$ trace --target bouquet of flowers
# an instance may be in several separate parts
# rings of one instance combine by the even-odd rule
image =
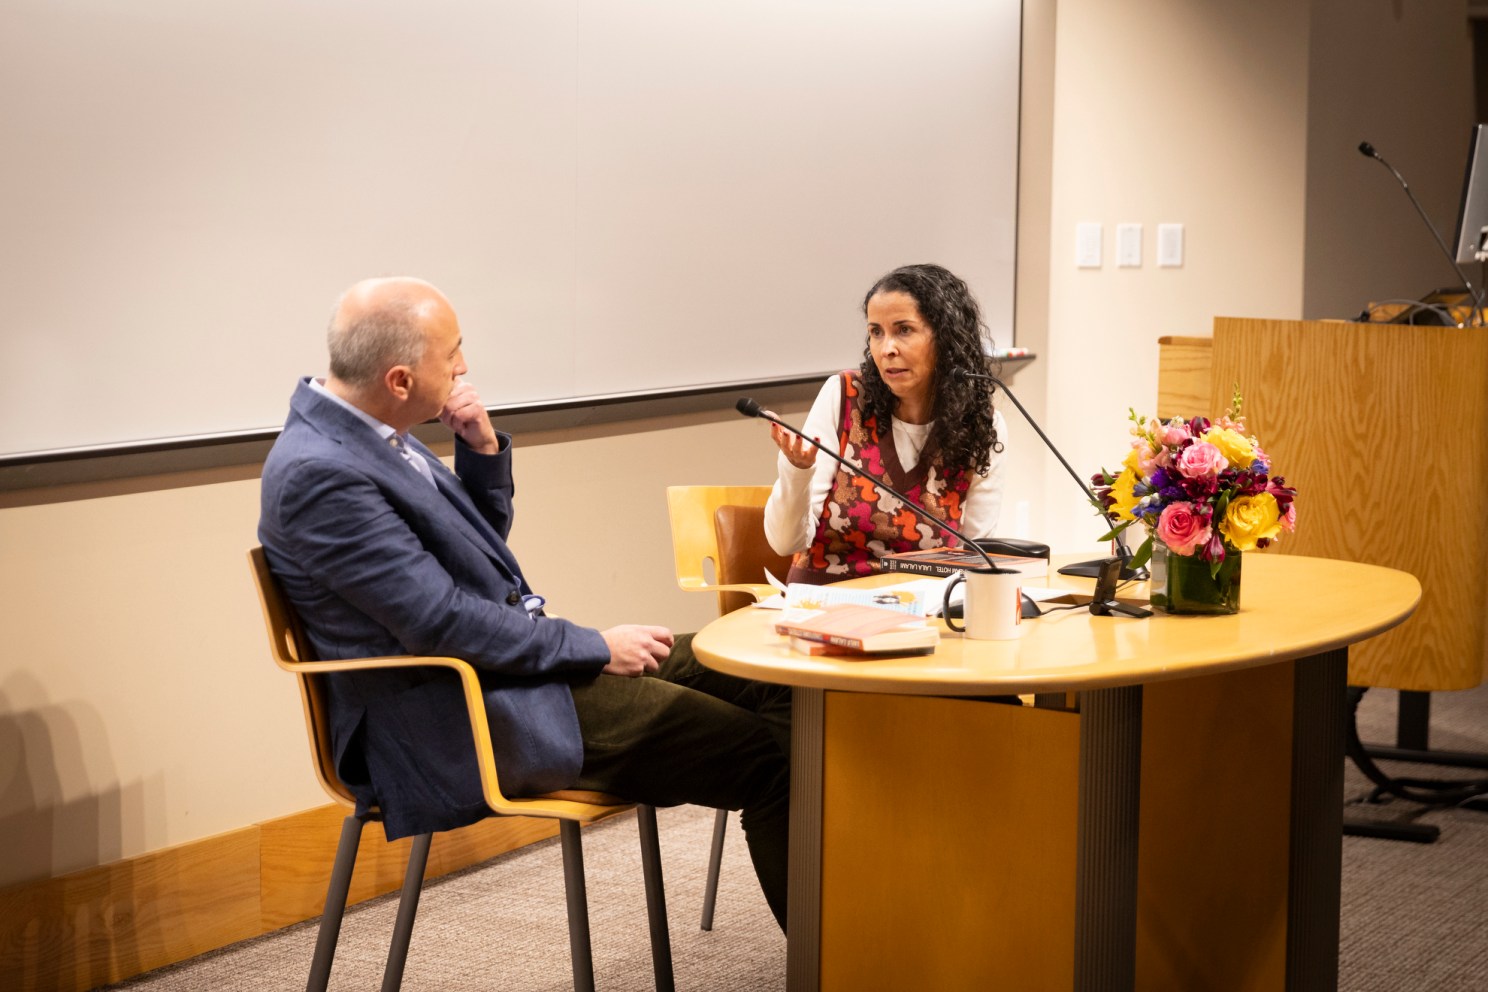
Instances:
[[[1211,574],[1216,576],[1228,553],[1264,548],[1296,526],[1295,490],[1286,486],[1283,478],[1271,475],[1272,465],[1256,438],[1247,434],[1241,411],[1241,395],[1235,391],[1230,409],[1214,422],[1202,417],[1161,421],[1131,413],[1133,442],[1118,474],[1103,470],[1093,477],[1097,502],[1118,522],[1106,540],[1140,520],[1150,532],[1134,557],[1133,565],[1144,564],[1150,557],[1154,536],[1173,554],[1207,561]]]

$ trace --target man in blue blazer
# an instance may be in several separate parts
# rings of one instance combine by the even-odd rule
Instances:
[[[342,296],[329,328],[330,375],[301,381],[291,400],[291,413],[263,468],[260,537],[272,569],[301,616],[312,647],[323,660],[410,653],[469,660],[480,672],[503,788],[514,796],[571,788],[594,789],[657,805],[688,803],[744,810],[742,820],[758,876],[776,919],[784,926],[788,810],[789,690],[710,673],[693,659],[689,640],[660,627],[624,625],[601,631],[545,615],[505,541],[512,525],[512,438],[495,431],[474,388],[459,379],[465,373],[457,315],[440,291],[420,280],[399,278],[362,281]],[[380,806],[388,838],[464,826],[487,815],[459,686],[447,671],[415,669],[331,676],[331,727],[338,770],[363,807]],[[456,434],[454,473],[407,431],[436,416]]]

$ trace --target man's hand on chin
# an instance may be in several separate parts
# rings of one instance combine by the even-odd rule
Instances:
[[[462,381],[455,384],[438,418],[473,450],[482,454],[493,455],[499,452],[499,443],[495,430],[475,388],[471,384]]]

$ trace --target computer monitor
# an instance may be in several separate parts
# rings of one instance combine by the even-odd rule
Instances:
[[[1488,125],[1479,124],[1474,126],[1470,144],[1458,221],[1455,257],[1459,265],[1488,261]]]

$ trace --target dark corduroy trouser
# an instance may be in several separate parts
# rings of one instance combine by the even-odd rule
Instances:
[[[633,801],[659,806],[690,804],[743,811],[741,819],[753,865],[770,908],[784,930],[787,886],[789,806],[790,688],[742,679],[711,671],[697,661],[691,649],[692,635],[681,635],[657,674],[636,679],[604,675],[572,687],[584,744],[584,764],[577,787],[612,793]]]

